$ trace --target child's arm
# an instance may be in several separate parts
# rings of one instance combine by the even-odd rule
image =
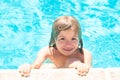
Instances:
[[[91,52],[86,49],[84,49],[84,64],[89,65],[87,66],[92,67],[92,56]]]
[[[88,73],[90,67],[92,67],[92,56],[90,52],[88,50],[84,49],[84,63],[78,63],[80,64],[76,66],[76,68],[78,72],[79,75],[84,76]]]
[[[44,61],[45,61],[49,54],[49,47],[44,47],[46,48],[42,48],[38,53],[38,55],[36,59],[32,65],[31,64],[32,68],[33,69],[39,69]]]
[[[31,69],[39,69],[42,64],[44,61],[44,59],[45,61],[49,54],[49,47],[44,47],[46,48],[42,48],[38,53],[38,55],[36,59],[33,64],[29,65],[31,64],[24,64],[19,67],[19,69],[18,69],[20,74],[22,75],[20,76],[29,76],[30,74]]]

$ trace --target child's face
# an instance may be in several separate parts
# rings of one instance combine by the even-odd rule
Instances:
[[[55,39],[56,46],[60,53],[66,56],[68,56],[74,54],[74,53],[76,50],[77,48],[78,50],[78,45],[79,39],[78,41],[78,36],[75,31],[73,27],[69,28],[71,29],[65,30],[60,32],[56,40]]]

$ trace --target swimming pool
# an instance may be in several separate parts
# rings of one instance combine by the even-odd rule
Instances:
[[[91,51],[93,56],[93,67],[107,68],[110,67],[120,67],[120,6],[119,8],[120,1],[118,0],[83,0],[44,0],[46,1],[40,0],[0,0],[0,5],[3,7],[0,7],[0,69],[15,69],[20,65],[24,63],[32,63],[36,57],[38,50],[47,45],[48,45],[49,41],[52,23],[58,16],[65,15],[71,15],[77,18],[79,21],[81,25],[83,33],[83,37],[84,47]],[[49,60],[45,61],[49,63]]]

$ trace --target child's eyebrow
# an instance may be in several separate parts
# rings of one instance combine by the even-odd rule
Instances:
[[[65,37],[63,36],[57,36],[60,37]]]

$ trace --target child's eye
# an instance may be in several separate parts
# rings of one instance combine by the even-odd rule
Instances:
[[[60,38],[60,40],[65,40],[65,38]]]
[[[58,38],[58,40],[65,40],[65,38]]]
[[[77,38],[72,38],[72,40],[77,40]]]

